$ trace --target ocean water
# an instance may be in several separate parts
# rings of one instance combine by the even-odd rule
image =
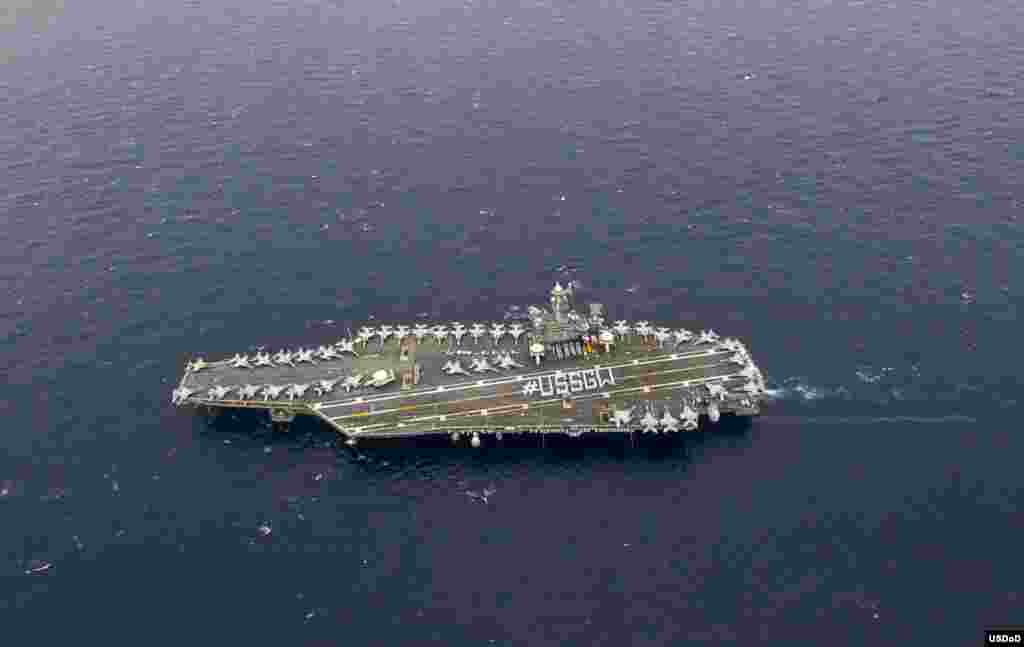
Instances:
[[[5,379],[0,466],[0,610],[5,645],[64,645],[87,637],[105,644],[496,645],[850,644],[969,644],[989,625],[1024,622],[1020,389],[1024,192],[1024,7],[1008,0],[510,2],[433,0],[374,2],[16,2],[0,14],[0,358]],[[168,404],[185,359],[329,340],[365,318],[487,318],[543,298],[554,280],[576,280],[614,316],[705,326],[745,340],[771,384],[771,401],[755,424],[660,445],[348,450],[317,424],[297,423],[288,435],[273,435],[259,419],[224,417],[213,424]],[[492,489],[486,504],[466,494]]]

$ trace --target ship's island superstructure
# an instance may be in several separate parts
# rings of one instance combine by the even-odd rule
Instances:
[[[171,399],[175,405],[265,409],[275,422],[290,422],[296,414],[320,417],[353,444],[359,439],[451,434],[454,441],[464,434],[478,447],[481,434],[540,433],[628,432],[671,433],[697,430],[703,420],[716,424],[722,415],[757,416],[765,391],[764,378],[741,341],[720,337],[710,329],[696,334],[682,328],[655,327],[646,321],[605,323],[602,304],[591,303],[587,317],[573,309],[574,288],[556,284],[550,294],[550,308],[530,306],[523,321],[433,324],[419,323],[367,326],[333,344],[211,361],[191,360]]]

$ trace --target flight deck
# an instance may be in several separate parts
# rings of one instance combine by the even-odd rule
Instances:
[[[465,434],[478,446],[480,434],[529,433],[645,432],[666,433],[697,430],[702,419],[713,424],[723,415],[757,416],[764,391],[764,380],[741,341],[721,338],[710,330],[696,334],[684,329],[653,326],[647,321],[604,323],[602,305],[592,304],[589,318],[571,310],[572,287],[552,289],[551,310],[531,306],[527,322],[462,323],[363,326],[356,335],[313,347],[211,361],[191,360],[173,395],[174,404],[224,408],[253,408],[269,410],[272,421],[289,422],[296,415],[316,416],[354,443],[358,438],[389,438],[451,433],[454,440]]]

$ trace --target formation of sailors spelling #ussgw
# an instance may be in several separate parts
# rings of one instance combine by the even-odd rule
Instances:
[[[586,317],[573,308],[574,288],[557,284],[551,291],[549,307],[530,306],[528,321],[495,323],[403,324],[366,326],[333,344],[210,361],[199,358],[189,362],[171,401],[176,405],[266,409],[275,422],[289,422],[297,415],[318,416],[353,444],[359,439],[451,434],[454,440],[466,435],[473,446],[480,446],[481,435],[517,433],[563,433],[574,437],[587,432],[625,432],[670,433],[696,431],[702,423],[717,423],[721,416],[757,416],[765,394],[765,380],[742,342],[706,330],[696,334],[685,329],[653,326],[647,321],[605,323],[603,305],[592,302]]]

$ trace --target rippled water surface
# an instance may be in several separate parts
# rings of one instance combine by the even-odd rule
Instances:
[[[10,644],[62,644],[102,635],[104,643],[443,645],[825,644],[894,645],[911,638],[953,645],[976,641],[985,625],[1021,621],[1020,333],[1024,203],[1024,9],[1009,0],[700,2],[447,2],[146,2],[21,2],[0,14],[0,358],[6,379],[0,486],[0,612]],[[576,280],[614,315],[710,327],[745,340],[769,379],[772,400],[755,424],[660,445],[556,443],[550,447],[338,449],[327,429],[303,422],[275,437],[259,419],[226,417],[213,424],[169,406],[169,393],[187,357],[327,341],[365,317],[486,319],[542,298],[554,280]]]

